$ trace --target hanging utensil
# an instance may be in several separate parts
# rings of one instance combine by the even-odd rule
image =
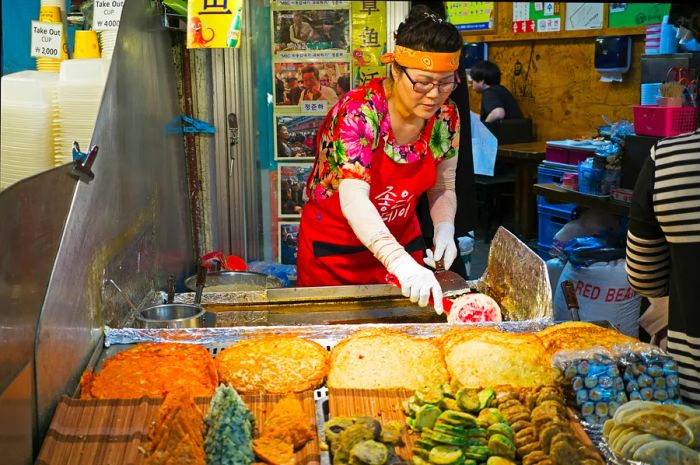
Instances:
[[[166,303],[170,304],[174,302],[175,291],[175,287],[176,283],[175,276],[171,274],[171,275],[168,276],[167,287],[167,299]]]
[[[200,265],[198,268],[196,285],[196,289],[195,293],[194,302],[196,305],[200,305],[202,296],[203,289],[206,284],[207,268]]]
[[[572,315],[572,321],[580,321],[579,310],[579,304],[577,299],[575,290],[573,282],[569,280],[564,280],[566,281],[562,281],[561,286],[566,304]]]

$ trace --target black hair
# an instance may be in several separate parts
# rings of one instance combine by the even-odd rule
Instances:
[[[470,69],[470,77],[475,81],[483,81],[490,86],[500,84],[501,78],[501,72],[497,65],[493,62],[482,60],[473,65]]]
[[[337,81],[337,85],[347,92],[349,89],[350,84],[349,80],[349,76],[344,75],[339,77]]]
[[[319,79],[319,70],[313,65],[308,65],[301,70],[301,75],[311,72],[315,73],[314,74],[316,79]]]
[[[395,44],[417,50],[431,52],[454,52],[462,49],[463,41],[461,34],[453,24],[434,14],[428,6],[419,4],[412,7],[406,19],[399,25],[395,35]]]

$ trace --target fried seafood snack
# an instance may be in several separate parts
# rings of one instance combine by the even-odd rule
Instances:
[[[268,336],[239,341],[220,352],[215,361],[221,382],[228,383],[240,393],[280,393],[301,392],[318,387],[323,383],[328,371],[328,351],[318,343],[294,336]]]
[[[253,450],[259,459],[270,465],[295,465],[294,450],[300,449],[305,444],[314,437],[311,423],[305,414],[299,401],[295,397],[287,396],[279,401],[273,409],[263,427],[261,436],[253,440]]]
[[[398,388],[417,389],[424,386],[448,382],[448,375],[439,346],[431,340],[410,337],[400,332],[383,329],[371,329],[359,332],[336,345],[331,352],[331,366],[327,382],[328,387],[369,389],[376,388]]]
[[[202,413],[195,403],[190,393],[185,389],[179,389],[167,394],[159,410],[158,420],[151,427],[149,433],[150,445],[149,449],[150,453],[145,462],[146,465],[164,465],[175,463],[186,465],[205,465],[204,438],[204,422]]]
[[[95,374],[90,370],[86,371],[81,379],[81,399],[104,399],[152,397],[164,397],[167,393],[180,388],[187,388],[194,397],[206,397],[212,395],[218,384],[218,378],[213,359],[205,348],[196,344],[174,343],[143,343],[116,354],[108,359],[101,370]]]

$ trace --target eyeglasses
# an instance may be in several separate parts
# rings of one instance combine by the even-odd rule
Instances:
[[[430,92],[433,88],[437,86],[438,92],[443,93],[452,92],[458,85],[460,81],[458,76],[455,72],[454,76],[455,80],[450,82],[438,83],[431,81],[414,81],[407,72],[406,68],[398,64],[399,69],[401,69],[413,86],[413,90],[419,93],[426,93]]]

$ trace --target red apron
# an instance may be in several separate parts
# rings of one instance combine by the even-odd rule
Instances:
[[[297,260],[297,287],[384,283],[387,270],[358,239],[342,213],[339,199],[340,195],[337,191],[329,198],[320,200],[310,199],[305,205],[301,216]],[[384,143],[383,138],[372,159],[371,172],[370,199],[394,237],[421,264],[425,247],[415,210],[420,195],[435,184],[436,176],[435,160],[429,151],[420,160],[413,163],[396,163],[384,153]],[[431,131],[434,119],[426,123],[425,131]]]

